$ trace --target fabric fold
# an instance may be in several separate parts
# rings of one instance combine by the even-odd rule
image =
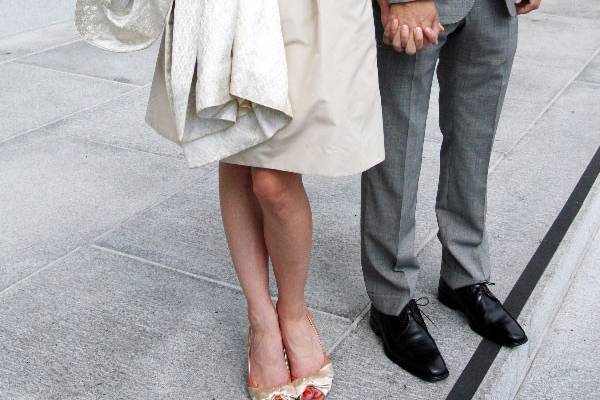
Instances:
[[[84,38],[96,46],[115,51],[133,51],[149,45],[162,34],[162,41],[159,53],[146,117],[146,121],[160,134],[182,146],[190,166],[200,166],[235,154],[268,140],[292,120],[292,111],[289,98],[287,61],[279,11],[278,0],[174,0],[78,0],[76,25]],[[159,25],[156,21],[157,17],[163,19]],[[157,33],[156,26],[162,26],[161,31]]]

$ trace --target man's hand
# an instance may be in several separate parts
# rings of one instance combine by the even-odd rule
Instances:
[[[538,9],[540,7],[541,1],[542,0],[514,0],[516,5],[517,10],[517,14],[521,15],[522,14],[526,14]]]
[[[382,21],[384,28],[384,43],[392,45],[397,52],[405,52],[411,55],[416,53],[416,51],[427,47],[431,43],[437,43],[439,33],[443,30],[434,0],[417,0],[407,3],[402,3],[389,5],[386,0],[379,0],[381,11]]]

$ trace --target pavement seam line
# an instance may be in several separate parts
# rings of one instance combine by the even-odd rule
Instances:
[[[49,28],[55,25],[64,24],[65,24],[72,21],[72,19],[67,19],[69,20],[62,20],[53,22],[39,27],[35,27],[16,32],[11,33],[0,36],[0,40],[2,40],[13,36],[17,36],[23,34],[25,34],[37,31],[41,31],[45,29]]]
[[[424,139],[425,142],[428,142],[434,144],[441,144],[443,140],[443,138],[441,138],[438,136],[426,136]],[[437,133],[439,133],[441,136],[441,130],[440,132],[438,127],[437,130],[438,128]]]
[[[571,21],[576,20],[582,23],[588,23],[588,21],[593,21],[597,19],[590,17],[568,15],[564,15],[556,13],[549,12],[545,12],[543,8],[543,3],[540,9],[536,10],[534,16],[546,17],[546,18],[558,20],[567,20]]]
[[[182,188],[164,196],[158,196],[162,198],[135,212],[116,223],[87,242],[92,245],[96,242],[103,239],[107,235],[113,232],[124,224],[143,214],[145,212],[155,207],[160,205],[176,196],[177,195],[186,191],[191,188],[202,179],[206,178],[207,175],[211,173],[215,173],[217,168],[214,166],[208,166],[199,176],[195,178],[193,182],[183,186]]]
[[[493,171],[497,165],[498,165],[506,158],[514,152],[525,139],[537,124],[546,114],[558,100],[577,79],[594,60],[600,53],[600,47],[598,47],[577,71],[550,100],[542,110],[530,124],[524,130],[522,134],[513,144],[494,164],[491,169]]]
[[[318,314],[322,314],[330,318],[335,319],[336,319],[347,324],[351,324],[353,322],[352,319],[343,316],[330,312],[322,310],[319,309],[311,306],[307,306],[312,312]]]
[[[124,224],[151,209],[167,201],[180,193],[184,192],[195,184],[195,182],[187,185],[182,189],[171,194],[153,203],[122,220],[87,242],[89,246],[123,255],[127,257],[138,257],[129,254],[94,243],[102,239],[107,235],[113,232]],[[342,321],[348,323],[352,323],[351,319],[346,317],[322,310],[312,307],[308,307],[313,311]],[[203,178],[210,173],[216,173],[216,167],[210,167],[200,176]],[[141,262],[153,263],[152,261],[139,257]],[[233,285],[235,290],[242,291],[241,287]]]
[[[429,244],[431,242],[437,237],[437,234],[439,230],[440,229],[434,228],[427,234],[425,239],[422,243],[416,250],[416,256],[418,257],[426,248]]]
[[[61,116],[51,121],[42,124],[42,125],[19,132],[7,138],[0,140],[0,145],[12,140],[52,125],[81,113],[93,110],[96,108],[100,107],[120,98],[125,97],[139,90],[141,90],[151,85],[149,84],[145,86],[132,88],[132,90],[129,90],[109,99],[84,108],[71,113],[66,115]]]
[[[57,264],[68,257],[81,249],[81,246],[77,246],[56,259],[26,276],[14,282],[5,288],[0,291],[0,297],[14,288],[18,286],[22,283]]]
[[[102,251],[137,261],[144,264],[156,267],[179,273],[192,278],[208,282],[234,290],[238,292],[242,292],[242,288],[239,286],[205,276],[197,274],[174,267],[172,267],[137,256],[120,251],[95,244],[91,244],[90,247]]]
[[[68,137],[88,142],[99,145],[104,146],[115,148],[123,150],[138,152],[145,154],[167,158],[173,160],[180,162],[186,162],[185,158],[180,157],[163,153],[159,153],[133,147],[128,147],[116,144],[101,141],[79,136],[75,134],[69,133],[63,133],[63,137]]]
[[[10,58],[0,62],[0,66],[6,64],[13,62],[21,64],[32,65],[32,64],[21,62],[18,61],[28,57],[33,56],[62,47],[70,45],[81,41],[81,39],[74,39],[69,41],[58,44],[29,53],[19,56],[12,58]]]
[[[86,241],[86,245],[90,245],[93,246],[95,241],[99,240],[103,236],[113,231],[119,227],[124,223],[132,219],[151,208],[158,205],[174,196],[180,192],[175,192],[163,198],[136,212],[122,220],[116,223],[112,226],[106,231],[98,235],[90,240]],[[29,276],[33,275],[41,271],[49,268],[59,261],[77,251],[81,249],[84,246],[79,245],[53,260],[48,263],[32,273],[32,274],[21,279],[13,283],[8,287],[4,289],[0,290],[0,296],[9,288],[18,285],[29,278]],[[190,186],[189,184],[186,188]]]
[[[127,83],[109,79],[86,74],[67,71],[47,66],[40,65],[17,60],[13,60],[12,63],[16,65],[21,65],[33,67],[62,74],[67,75],[75,76],[92,80],[100,81],[106,83],[110,83],[130,87],[141,88],[150,85],[150,83],[143,84],[139,84]]]
[[[180,190],[174,192],[165,196],[158,196],[162,198],[135,212],[121,220],[115,223],[105,231],[94,237],[89,240],[85,241],[85,245],[80,245],[68,251],[68,252],[49,262],[32,273],[31,275],[48,268],[60,260],[79,250],[84,246],[94,246],[94,242],[100,240],[106,235],[112,232],[127,222],[147,211],[152,208],[159,205],[191,187],[195,183],[190,183]],[[20,279],[9,286],[9,287],[16,286],[29,277],[28,275],[24,278]],[[0,290],[0,296],[1,296],[8,287],[7,288]],[[214,172],[214,168],[210,171],[205,173]],[[204,174],[200,176],[204,178]]]
[[[330,355],[335,351],[337,347],[343,343],[358,326],[362,321],[367,314],[371,306],[370,301],[362,310],[354,320],[350,326],[340,335],[328,350],[327,353]]]
[[[243,294],[243,289],[239,286],[217,279],[183,270],[175,267],[171,267],[161,263],[156,262],[137,256],[117,250],[95,244],[90,244],[90,247],[100,251],[127,258],[132,259],[141,263],[155,267],[164,269],[190,277],[199,280],[208,282],[222,287],[226,287]],[[345,317],[312,307],[309,307],[313,312],[343,321],[347,323],[351,322],[351,320]]]

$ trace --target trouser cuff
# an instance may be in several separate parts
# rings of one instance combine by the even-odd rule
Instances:
[[[445,252],[442,258],[440,277],[451,289],[455,290],[464,287],[484,282],[489,280],[490,276],[489,272],[485,272],[480,268],[474,269],[470,271],[465,268],[456,260],[452,256]]]
[[[383,314],[394,316],[398,316],[402,311],[408,304],[412,298],[410,293],[403,294],[397,295],[386,295],[368,293],[373,305],[377,310]]]

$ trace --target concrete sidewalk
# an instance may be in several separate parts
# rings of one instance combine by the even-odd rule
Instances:
[[[245,399],[245,305],[226,247],[219,214],[215,165],[188,170],[178,148],[153,133],[143,120],[157,48],[134,54],[111,54],[90,47],[80,41],[71,22],[73,1],[9,0],[0,5],[0,205],[0,400],[85,399]],[[600,4],[595,0],[568,1],[544,0],[542,11],[521,19],[520,46],[495,148],[490,183],[488,218],[494,268],[495,293],[505,299],[600,145]],[[315,216],[314,257],[306,294],[338,373],[331,399],[445,399],[480,341],[461,317],[440,305],[435,299],[440,255],[434,211],[441,137],[437,125],[437,103],[434,95],[426,142],[419,200],[417,242],[422,268],[418,292],[432,301],[425,311],[438,325],[430,327],[452,371],[448,381],[425,385],[387,361],[376,338],[367,325],[369,303],[362,281],[359,252],[359,178],[305,178]],[[544,325],[532,318],[541,295],[534,298],[520,317],[533,342],[522,348],[502,352],[476,397],[497,400],[512,398],[535,355],[556,308],[550,308]],[[559,275],[571,279],[575,267],[565,264],[549,269],[537,291],[553,295]],[[495,373],[503,365],[519,366],[506,393],[494,386],[509,378]],[[572,233],[563,248],[587,248],[590,235]]]
[[[517,396],[516,400],[593,399],[600,395],[600,383],[598,379],[600,375],[600,353],[597,348],[600,337],[600,320],[596,317],[600,298],[600,268],[600,231],[596,236],[594,243],[575,278],[560,310]]]

